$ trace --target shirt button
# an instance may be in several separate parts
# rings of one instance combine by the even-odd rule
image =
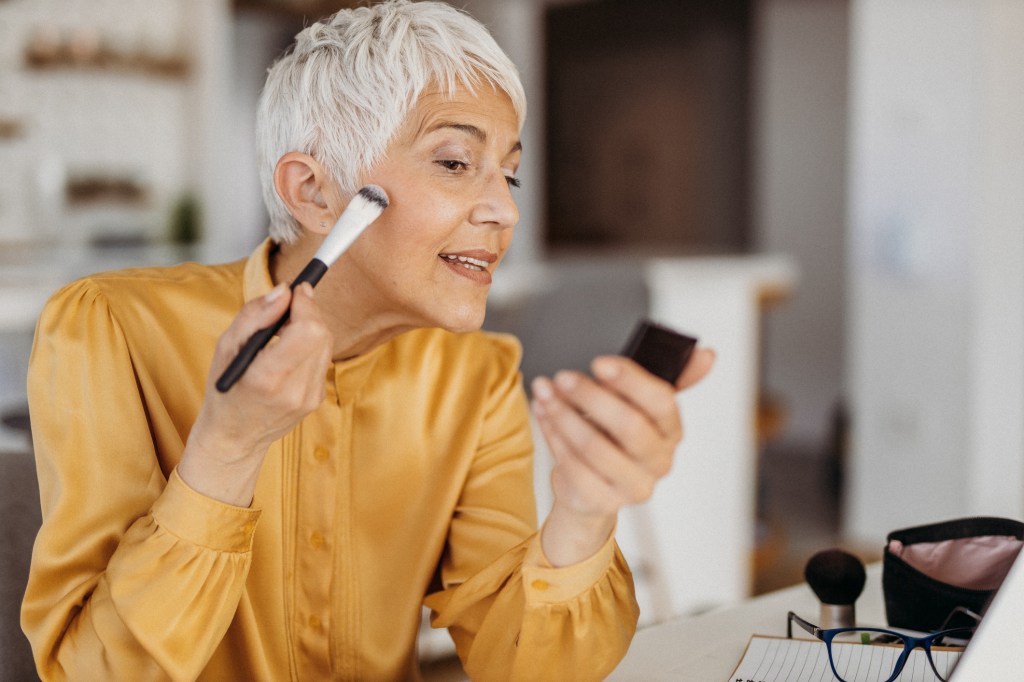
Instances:
[[[318,532],[313,532],[310,537],[309,541],[312,546],[317,549],[321,548],[325,544],[325,540],[322,534]]]
[[[325,447],[321,446],[318,446],[314,449],[313,454],[315,459],[320,462],[324,462],[329,458],[330,454],[329,450]]]
[[[308,621],[308,625],[310,629],[318,631],[320,630],[322,625],[320,619],[314,615],[309,617]]]
[[[531,584],[532,588],[539,591],[546,591],[549,587],[549,582],[542,580],[534,580]]]

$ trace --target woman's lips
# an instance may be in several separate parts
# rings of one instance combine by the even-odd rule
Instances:
[[[479,284],[488,285],[492,283],[492,277],[488,267],[497,260],[497,256],[491,252],[478,250],[464,252],[439,254],[440,260],[455,274]]]

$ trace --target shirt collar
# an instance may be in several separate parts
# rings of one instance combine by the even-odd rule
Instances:
[[[245,265],[243,277],[243,295],[246,302],[267,294],[274,287],[270,272],[270,259],[273,253],[278,249],[278,245],[268,236],[256,249],[250,256]]]

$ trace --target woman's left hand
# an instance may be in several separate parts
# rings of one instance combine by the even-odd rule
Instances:
[[[601,356],[592,362],[593,379],[579,372],[561,371],[551,380],[541,377],[533,381],[534,413],[555,460],[552,481],[555,500],[540,538],[545,555],[554,566],[568,565],[588,558],[607,541],[622,507],[648,500],[658,480],[670,471],[676,449],[683,436],[683,427],[674,394],[698,382],[711,370],[715,354],[709,349],[696,349],[675,387],[651,374],[631,360],[620,356]]]

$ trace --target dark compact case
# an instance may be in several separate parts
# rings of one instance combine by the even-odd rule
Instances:
[[[956,607],[963,607],[977,614],[982,614],[1012,565],[1024,542],[1024,522],[994,517],[969,517],[893,531],[888,535],[883,560],[882,580],[887,619],[890,626],[926,632],[940,630]],[[958,621],[949,625],[962,626],[964,622]]]
[[[621,355],[631,358],[651,373],[672,384],[676,382],[692,354],[698,340],[694,337],[684,334],[648,320],[640,320],[634,329]]]

